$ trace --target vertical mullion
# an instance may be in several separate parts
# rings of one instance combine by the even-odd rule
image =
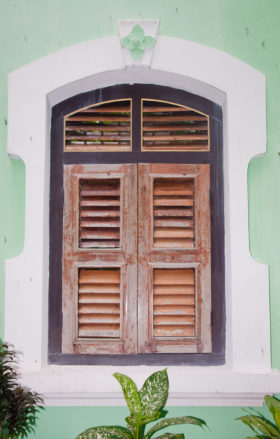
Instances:
[[[138,218],[138,353],[146,353],[151,352],[151,340],[150,333],[152,329],[151,326],[151,314],[152,310],[151,297],[151,285],[150,272],[149,268],[152,230],[152,219],[151,214],[152,192],[150,187],[149,174],[150,164],[138,164],[138,209],[139,213]]]
[[[123,309],[124,320],[123,318],[124,330],[123,336],[124,338],[124,353],[129,354],[137,354],[137,165],[135,164],[124,165],[127,169],[127,171],[122,186],[123,206],[122,219],[123,217],[122,231],[123,233],[124,267],[126,274],[123,278],[124,310]]]

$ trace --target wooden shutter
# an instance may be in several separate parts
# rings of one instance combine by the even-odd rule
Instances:
[[[131,99],[114,101],[105,102],[87,107],[74,112],[64,117],[64,151],[131,151]]]
[[[178,151],[206,151],[210,149],[209,132],[209,117],[189,107],[164,101],[146,99],[142,99],[142,151],[163,151],[167,150]]]
[[[136,353],[137,347],[137,310],[135,305],[137,301],[137,233],[136,226],[137,202],[136,165],[64,165],[64,172],[63,265],[63,311],[62,352],[67,353],[97,353],[101,354]]]
[[[211,297],[210,244],[209,165],[153,164],[140,164],[138,188],[139,199],[138,252],[139,261],[138,274],[139,294],[138,292],[138,352],[211,352]]]

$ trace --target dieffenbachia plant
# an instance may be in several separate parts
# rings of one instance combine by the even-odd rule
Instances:
[[[134,382],[127,376],[116,372],[114,376],[120,384],[128,407],[130,411],[130,415],[126,418],[127,428],[119,426],[102,426],[89,428],[79,435],[76,439],[150,439],[157,432],[169,426],[181,424],[192,424],[201,427],[207,424],[203,420],[187,416],[168,418],[162,419],[158,422],[145,434],[145,425],[151,422],[165,417],[168,412],[163,410],[167,400],[169,385],[168,377],[166,369],[153,373],[145,382],[139,392]],[[184,439],[184,434],[172,433],[165,433],[152,439]]]
[[[260,413],[252,410],[245,410],[248,414],[237,419],[242,421],[246,425],[257,435],[253,436],[248,436],[247,439],[280,439],[280,401],[277,399],[266,394],[265,398],[265,403],[272,414],[274,419],[275,423],[272,422],[266,418]]]

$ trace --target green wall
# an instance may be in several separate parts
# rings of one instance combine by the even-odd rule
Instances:
[[[2,209],[0,219],[0,334],[3,337],[4,278],[4,259],[18,255],[23,247],[24,237],[24,164],[17,160],[10,160],[6,154],[7,118],[7,75],[11,71],[59,49],[84,41],[117,34],[117,19],[160,18],[160,34],[194,41],[220,49],[242,60],[266,75],[267,81],[267,156],[251,161],[248,172],[250,247],[254,258],[270,265],[270,278],[272,366],[280,370],[280,347],[278,343],[280,330],[280,271],[278,267],[279,250],[280,176],[279,170],[280,132],[280,28],[279,24],[280,10],[280,0],[79,0],[0,0],[0,197]],[[126,412],[124,408],[48,408],[42,413],[35,436],[36,439],[69,439],[89,425],[118,422]],[[233,419],[242,413],[240,408],[173,408],[170,412],[191,414],[206,419],[212,430],[206,434],[216,439],[245,437],[248,429]],[[192,427],[180,429],[195,438],[206,437],[204,432],[197,431]]]

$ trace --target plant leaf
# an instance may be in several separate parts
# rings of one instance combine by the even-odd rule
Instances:
[[[87,429],[76,437],[76,439],[133,439],[133,437],[129,430],[123,427],[117,426],[98,426],[100,427],[95,427],[89,428]]]
[[[131,414],[135,414],[141,412],[142,408],[141,402],[140,399],[137,388],[135,384],[128,376],[118,373],[114,373],[113,375],[119,382],[122,388],[124,396]]]
[[[268,395],[266,395],[264,399],[266,404],[273,416],[275,421],[278,428],[279,430],[280,428],[280,401],[275,398]]]
[[[169,384],[168,377],[166,369],[154,373],[149,377],[148,377],[139,393],[141,403],[143,408],[147,414],[151,414],[153,412],[157,412],[161,410],[165,405],[167,400],[168,394]]]
[[[159,436],[154,439],[184,439],[184,434],[178,433],[177,434],[171,433],[166,433],[164,434]]]
[[[193,417],[183,416],[184,417],[179,417],[163,419],[153,426],[146,434],[144,438],[144,439],[148,439],[157,431],[171,425],[187,424],[191,424],[196,425],[202,427],[206,425],[205,421]]]
[[[260,416],[251,415],[248,415],[238,418],[240,420],[251,428],[254,432],[258,434],[257,428],[262,433],[265,435],[276,438],[280,438],[280,432],[273,425],[273,424],[268,421],[264,418]]]
[[[126,422],[132,426],[134,426],[134,427],[139,424],[142,425],[149,423],[158,419],[159,419],[162,414],[161,412],[154,412],[152,415],[148,416],[144,413],[141,414],[141,413],[134,415],[129,416],[126,418]]]

